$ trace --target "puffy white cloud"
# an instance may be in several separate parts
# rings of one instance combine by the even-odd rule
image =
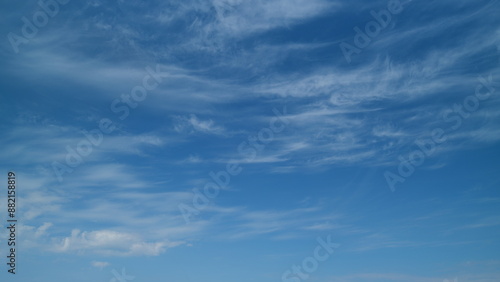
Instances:
[[[110,230],[84,231],[84,232],[77,229],[73,229],[69,237],[62,239],[59,243],[55,245],[55,251],[60,252],[86,252],[97,253],[106,255],[125,256],[135,255],[136,256],[144,255],[151,256],[155,256],[163,253],[166,249],[177,246],[182,244],[182,242],[170,242],[166,241],[160,242],[145,242],[139,235],[125,232],[121,232]]]

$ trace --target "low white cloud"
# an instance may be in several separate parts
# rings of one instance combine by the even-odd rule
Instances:
[[[148,256],[156,256],[164,252],[166,249],[183,244],[180,242],[170,242],[166,241],[158,242],[146,242],[139,236],[135,234],[110,230],[82,231],[74,229],[69,237],[66,237],[59,242],[55,247],[55,251],[60,252],[86,252],[117,256],[139,256],[143,255]]]
[[[110,265],[110,263],[106,262],[96,261],[92,261],[91,264],[92,266],[97,268],[102,269]]]
[[[199,118],[196,115],[192,114],[188,117],[186,116],[180,117],[176,117],[177,122],[175,125],[175,130],[178,132],[189,132],[187,133],[199,132],[208,134],[221,135],[225,134],[226,130],[221,126],[216,125],[212,119],[203,120]]]

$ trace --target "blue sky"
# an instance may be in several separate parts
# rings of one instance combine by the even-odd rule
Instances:
[[[500,177],[498,173],[500,150],[500,6],[497,0],[455,1],[217,0],[151,1],[30,1],[2,3],[1,41],[0,168],[2,183],[7,183],[7,172],[17,172],[17,260],[15,276],[6,271],[7,228],[0,230],[1,280],[29,282],[64,281],[243,281],[308,281],[315,282],[422,281],[500,281]],[[0,193],[0,221],[6,226],[6,189]]]

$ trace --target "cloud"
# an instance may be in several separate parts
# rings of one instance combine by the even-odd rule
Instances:
[[[35,233],[35,237],[39,237],[44,235],[49,228],[53,226],[53,224],[49,222],[47,222],[45,223],[37,229]]]
[[[231,227],[227,228],[225,234],[221,237],[227,239],[247,239],[252,237],[266,235],[271,236],[276,239],[288,239],[303,236],[310,231],[322,231],[327,229],[327,226],[317,222],[322,222],[341,219],[341,215],[329,213],[321,207],[306,207],[287,210],[251,210],[243,208],[236,209],[231,209],[220,215],[234,223]],[[328,227],[333,227],[333,225],[328,225]]]
[[[310,1],[302,0],[271,0],[267,1],[261,0],[251,2],[240,0],[214,0],[213,3],[217,17],[217,24],[213,28],[220,32],[224,32],[234,36],[244,36],[250,33],[266,31],[280,27],[287,27],[305,19],[312,18],[324,13],[331,11],[332,7],[337,7],[340,3],[333,1],[314,0]]]
[[[65,181],[70,185],[77,185],[81,187],[93,187],[98,186],[102,187],[104,185],[108,188],[144,188],[150,186],[148,182],[141,179],[135,174],[131,172],[132,168],[128,165],[116,164],[112,163],[110,164],[102,163],[100,164],[93,164],[83,165],[79,170],[72,173],[71,175],[67,176]]]
[[[207,134],[220,135],[224,135],[227,131],[221,126],[215,125],[214,121],[210,119],[206,120],[200,120],[196,115],[192,114],[188,117],[184,116],[176,117],[177,121],[175,125],[175,130],[178,132],[186,132],[190,133],[199,132]]]
[[[41,165],[50,166],[55,161],[65,164],[65,159],[69,152],[68,148],[76,150],[77,145],[81,142],[88,142],[87,136],[88,132],[97,128],[97,122],[94,127],[56,124],[48,121],[43,124],[33,125],[22,121],[14,127],[5,130],[4,134],[0,140],[7,152],[1,156],[0,160],[4,160],[8,159],[10,163],[16,163],[20,165]],[[125,132],[120,132],[120,135],[110,135],[102,134],[102,141],[97,145],[93,145],[90,154],[85,157],[85,161],[100,161],[110,155],[122,155],[126,154],[137,155],[142,155],[144,150],[150,147],[159,147],[164,146],[167,142],[172,143],[177,142],[173,138],[169,138],[150,133],[145,133],[133,134]]]
[[[181,163],[197,165],[234,160],[253,165],[266,173],[292,173],[304,168],[321,169],[350,165],[383,165],[389,163],[437,124],[442,108],[456,97],[474,88],[477,79],[470,73],[495,71],[499,67],[470,66],[470,58],[497,58],[499,34],[464,28],[464,36],[447,46],[429,45],[417,52],[406,47],[426,45],[426,39],[447,35],[474,17],[479,18],[486,14],[458,15],[420,24],[415,28],[407,28],[403,25],[382,35],[372,44],[359,65],[346,67],[338,63],[340,59],[329,55],[308,66],[290,67],[299,58],[309,58],[322,49],[329,51],[340,40],[337,35],[311,43],[290,39],[281,41],[257,36],[307,23],[327,13],[333,17],[341,2],[321,0],[217,0],[211,1],[181,1],[138,3],[129,0],[101,6],[98,14],[90,4],[74,14],[70,25],[53,23],[54,31],[47,29],[29,44],[29,52],[23,52],[6,64],[5,74],[18,76],[23,84],[28,78],[35,85],[58,89],[51,97],[53,102],[69,93],[103,109],[79,112],[80,104],[64,107],[69,116],[77,112],[79,116],[73,119],[48,114],[44,115],[24,113],[2,132],[2,162],[32,168],[47,176],[45,164],[66,159],[66,146],[74,146],[85,137],[80,130],[103,115],[110,115],[109,103],[139,83],[146,73],[145,66],[160,62],[168,77],[136,111],[132,116],[151,115],[148,124],[130,118],[121,124],[117,134],[105,136],[105,140],[81,166],[58,187],[48,177],[23,175],[22,181],[30,192],[21,195],[20,210],[24,220],[45,222],[23,226],[33,244],[41,247],[44,243],[62,253],[88,253],[115,256],[157,256],[174,247],[188,244],[211,233],[216,228],[227,231],[219,237],[234,239],[245,239],[261,236],[272,238],[290,238],[330,230],[345,232],[354,230],[351,226],[342,224],[326,209],[233,207],[221,206],[216,202],[205,210],[200,219],[186,227],[177,207],[179,203],[192,201],[193,195],[172,168],[163,164],[178,164],[175,155],[161,154],[163,150],[189,152],[181,158]],[[235,151],[242,140],[231,140],[235,132],[246,132],[262,125],[263,109],[283,104],[288,105],[290,125],[255,159],[246,161],[229,153],[213,150],[217,157],[202,157],[190,151],[194,148],[177,146],[186,139],[184,135],[196,134],[206,141],[217,138],[217,146]],[[472,145],[459,143],[465,140],[487,143],[499,141],[495,101],[484,106],[471,126],[476,129],[461,131],[449,136],[450,142],[439,153]],[[369,235],[361,240],[357,250],[422,246],[417,242]],[[372,274],[346,279],[425,281],[425,277],[407,277],[394,274]],[[498,217],[486,217],[463,227],[473,229],[498,226]],[[170,130],[146,131],[152,127],[161,128],[165,119]],[[153,5],[149,13],[142,13],[141,5]],[[175,174],[177,181],[171,181],[161,173]],[[190,180],[196,178],[199,170],[188,171]],[[63,89],[56,87],[61,81],[73,85]],[[399,53],[414,52],[410,60]],[[104,262],[92,262],[95,267],[105,267]],[[479,128],[481,118],[490,122]],[[491,16],[496,9],[482,11]],[[73,229],[77,223],[83,231]],[[163,118],[166,112],[172,120]],[[130,11],[141,11],[130,16]]]
[[[110,263],[106,262],[96,261],[92,261],[91,264],[92,266],[97,268],[102,269],[110,265]]]
[[[113,230],[82,231],[75,229],[71,231],[71,236],[63,239],[55,247],[55,252],[88,252],[116,256],[156,256],[164,252],[165,250],[182,244],[182,242],[170,242],[166,241],[160,242],[144,242],[138,235],[130,233],[113,231]]]

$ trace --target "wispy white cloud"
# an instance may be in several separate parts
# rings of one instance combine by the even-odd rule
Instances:
[[[240,0],[214,0],[213,4],[216,10],[217,18],[216,28],[218,32],[222,31],[230,34],[234,36],[240,36],[255,32],[268,30],[279,27],[286,27],[297,22],[331,11],[332,8],[338,7],[339,2],[316,0],[311,1],[299,0],[288,1],[282,0],[260,1],[248,2]]]
[[[110,265],[110,263],[106,262],[96,261],[92,261],[91,264],[92,266],[97,268],[102,269]]]
[[[175,125],[175,130],[180,133],[186,131],[189,133],[199,132],[208,134],[219,135],[223,135],[227,133],[224,127],[215,124],[215,122],[211,119],[203,120],[199,119],[196,115],[192,114],[188,117],[177,117],[177,122]]]

